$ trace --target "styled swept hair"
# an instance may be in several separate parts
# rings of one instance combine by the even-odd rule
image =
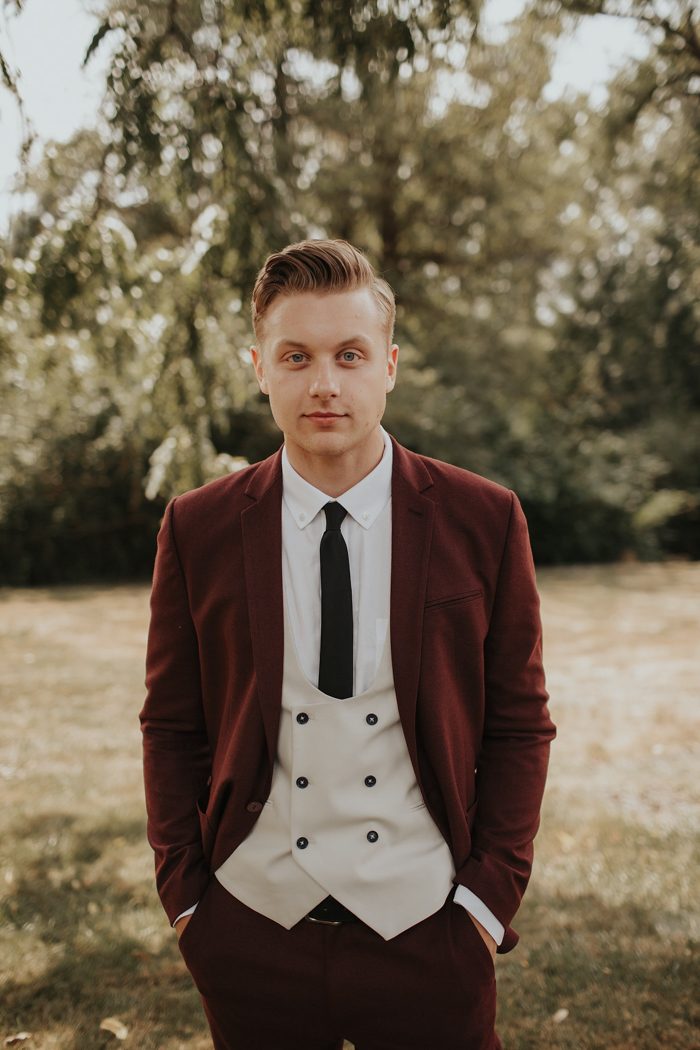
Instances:
[[[262,342],[263,317],[277,296],[311,291],[336,292],[367,288],[371,291],[384,316],[389,344],[393,338],[396,309],[394,294],[388,283],[378,275],[361,251],[344,239],[310,239],[289,245],[279,252],[270,254],[257,275],[251,302],[253,328],[257,342]]]

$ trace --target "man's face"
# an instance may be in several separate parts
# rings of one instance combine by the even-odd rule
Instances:
[[[279,296],[268,309],[263,322],[264,346],[252,347],[251,354],[260,388],[269,397],[272,414],[285,439],[290,456],[296,450],[303,456],[337,457],[352,451],[359,455],[373,440],[385,409],[386,394],[394,388],[399,348],[395,343],[387,350],[386,328],[380,307],[369,288],[327,293],[307,292]]]

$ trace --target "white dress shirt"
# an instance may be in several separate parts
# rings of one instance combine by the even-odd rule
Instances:
[[[317,685],[320,656],[321,614],[320,545],[326,523],[323,507],[330,499],[339,502],[347,511],[340,528],[348,549],[353,609],[354,695],[365,692],[376,675],[389,625],[391,577],[391,486],[393,451],[388,431],[380,427],[384,442],[383,457],[372,471],[340,496],[330,497],[301,477],[290,463],[285,445],[282,451],[283,500],[282,513],[282,559],[284,594],[301,667],[308,679]],[[464,906],[500,944],[505,932],[503,925],[473,892],[460,884],[455,891],[454,900]],[[178,918],[191,913],[196,905],[181,914]]]

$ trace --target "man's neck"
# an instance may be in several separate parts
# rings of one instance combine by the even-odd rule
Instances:
[[[379,428],[375,434],[376,440],[361,449],[355,455],[355,450],[350,450],[347,454],[336,456],[309,456],[295,446],[291,451],[287,445],[287,456],[292,467],[304,480],[329,496],[335,498],[346,492],[374,470],[382,458],[384,451],[384,436]]]

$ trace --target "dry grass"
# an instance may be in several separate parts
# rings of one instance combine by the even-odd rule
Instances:
[[[532,881],[515,923],[522,940],[514,952],[498,957],[499,1031],[507,1050],[550,1048],[625,1050],[690,1050],[698,1045],[698,940],[700,933],[697,869],[699,819],[697,704],[700,565],[676,563],[540,571],[551,712],[557,725]],[[130,1029],[125,1045],[144,1050],[210,1050],[198,999],[154,892],[151,852],[145,841],[138,713],[143,697],[143,660],[148,614],[147,588],[126,586],[0,592],[0,658],[5,686],[0,736],[0,774],[4,803],[0,817],[2,1005],[0,1039],[23,1030],[33,1034],[22,1046],[39,1050],[91,1050],[119,1044],[98,1025],[105,1016],[117,1016]]]

